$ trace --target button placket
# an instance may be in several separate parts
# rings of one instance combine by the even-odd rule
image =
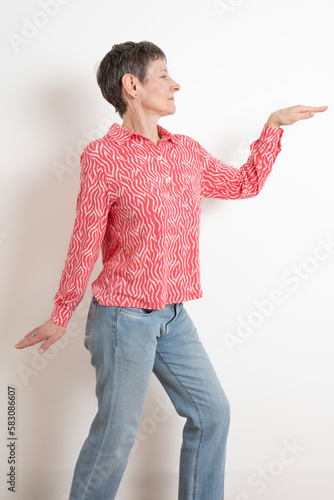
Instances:
[[[167,171],[164,176],[164,180],[169,184],[170,183],[172,179],[170,173],[170,168],[168,163],[164,158],[164,157],[160,155],[160,156],[157,157],[157,160],[166,167],[167,167]]]

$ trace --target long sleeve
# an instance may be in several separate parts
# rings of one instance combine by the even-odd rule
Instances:
[[[81,156],[80,186],[76,206],[76,215],[73,232],[70,241],[64,268],[62,274],[58,291],[54,299],[55,306],[50,317],[50,321],[65,328],[73,312],[83,297],[90,276],[98,256],[101,244],[105,231],[111,200],[110,191],[108,187],[105,173],[103,169],[88,152],[86,147]]]
[[[201,198],[211,198],[238,199],[256,196],[262,188],[266,180],[272,169],[273,164],[278,154],[281,150],[281,138],[283,134],[283,129],[270,127],[265,124],[259,138],[251,144],[250,149],[251,153],[246,162],[239,170],[235,168],[225,164],[208,153],[202,146],[198,145],[199,149],[199,153],[202,159]]]

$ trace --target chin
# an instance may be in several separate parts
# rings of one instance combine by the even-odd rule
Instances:
[[[173,114],[176,112],[176,107],[174,103],[173,102],[173,106],[172,110],[170,110],[168,114],[172,115]]]
[[[166,111],[161,113],[160,115],[160,119],[161,118],[165,116],[173,115],[176,111],[176,109],[172,110],[166,110]]]

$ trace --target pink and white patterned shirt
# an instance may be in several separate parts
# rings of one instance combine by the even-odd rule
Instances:
[[[93,294],[102,306],[127,306],[161,310],[166,304],[188,301],[202,297],[199,262],[200,199],[205,198],[240,199],[256,196],[263,186],[281,149],[281,138],[284,130],[269,127],[265,124],[259,138],[250,147],[251,153],[246,163],[239,169],[227,165],[209,154],[196,140],[184,135],[172,134],[158,125],[160,141],[157,146],[148,138],[114,123],[104,137],[88,143],[81,156],[80,187],[77,200],[75,222],[59,287],[54,299],[55,305],[50,318],[53,323],[65,327],[83,296],[101,247],[103,269],[92,285]]]

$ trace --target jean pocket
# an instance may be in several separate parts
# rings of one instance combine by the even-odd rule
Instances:
[[[135,307],[121,306],[120,308],[121,312],[122,312],[129,315],[139,317],[145,317],[150,316],[154,314],[156,310],[155,309],[139,308]]]
[[[98,303],[95,297],[92,297],[90,305],[88,312],[86,323],[85,334],[86,337],[90,335],[91,333],[92,328],[95,321],[97,305]]]

